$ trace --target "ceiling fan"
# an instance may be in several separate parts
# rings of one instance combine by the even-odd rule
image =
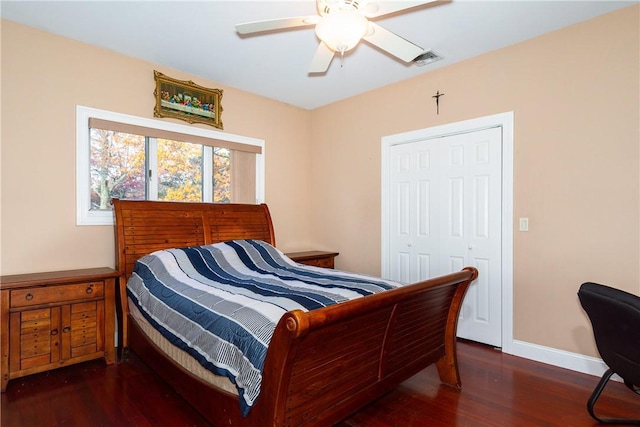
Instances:
[[[336,52],[344,53],[356,46],[361,39],[366,41],[396,57],[406,62],[410,62],[420,55],[424,53],[424,49],[394,33],[368,20],[427,4],[437,0],[415,1],[381,0],[316,0],[318,15],[284,18],[237,24],[235,28],[239,34],[250,34],[315,25],[315,32],[321,41],[316,51],[309,69],[309,73],[322,73],[326,72]]]

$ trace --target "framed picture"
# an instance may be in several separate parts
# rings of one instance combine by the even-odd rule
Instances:
[[[174,79],[154,70],[155,88],[154,94],[156,101],[154,112],[154,117],[167,117],[180,119],[192,123],[204,123],[223,130],[221,118],[222,107],[221,102],[223,91],[219,89],[207,88],[196,84],[192,81],[186,81]]]

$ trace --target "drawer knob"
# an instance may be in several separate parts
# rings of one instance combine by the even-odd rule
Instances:
[[[25,296],[25,299],[29,301],[31,301],[34,297],[35,296],[31,293],[27,293]]]
[[[63,329],[63,333],[68,333],[71,329],[71,327],[69,326],[65,326]]]
[[[51,331],[51,335],[54,336],[58,334],[58,330],[57,328],[52,330]]]
[[[86,290],[87,295],[88,294],[91,294],[93,291],[93,286],[91,285],[89,285]]]

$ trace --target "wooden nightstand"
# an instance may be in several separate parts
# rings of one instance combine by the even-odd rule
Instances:
[[[107,364],[115,362],[114,332],[115,328],[115,282],[118,272],[110,268],[87,269],[4,276],[0,277],[1,379],[1,392],[5,391],[9,380],[71,364],[104,357]]]
[[[286,255],[293,260],[299,263],[312,266],[334,269],[334,258],[340,254],[338,252],[316,251],[306,251],[304,252],[299,252],[287,253]]]

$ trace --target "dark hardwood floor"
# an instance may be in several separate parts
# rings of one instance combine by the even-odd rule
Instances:
[[[435,367],[430,367],[405,382],[396,389],[338,424],[339,427],[508,426],[597,426],[586,411],[586,402],[597,382],[597,378],[503,354],[492,348],[462,341],[458,348],[463,387],[461,391],[440,385]],[[211,426],[133,354],[129,354],[121,364],[107,366],[101,361],[94,361],[10,381],[6,392],[1,397],[1,423],[2,427],[78,426]],[[640,398],[619,383],[609,383],[597,407],[603,416],[640,416]]]

